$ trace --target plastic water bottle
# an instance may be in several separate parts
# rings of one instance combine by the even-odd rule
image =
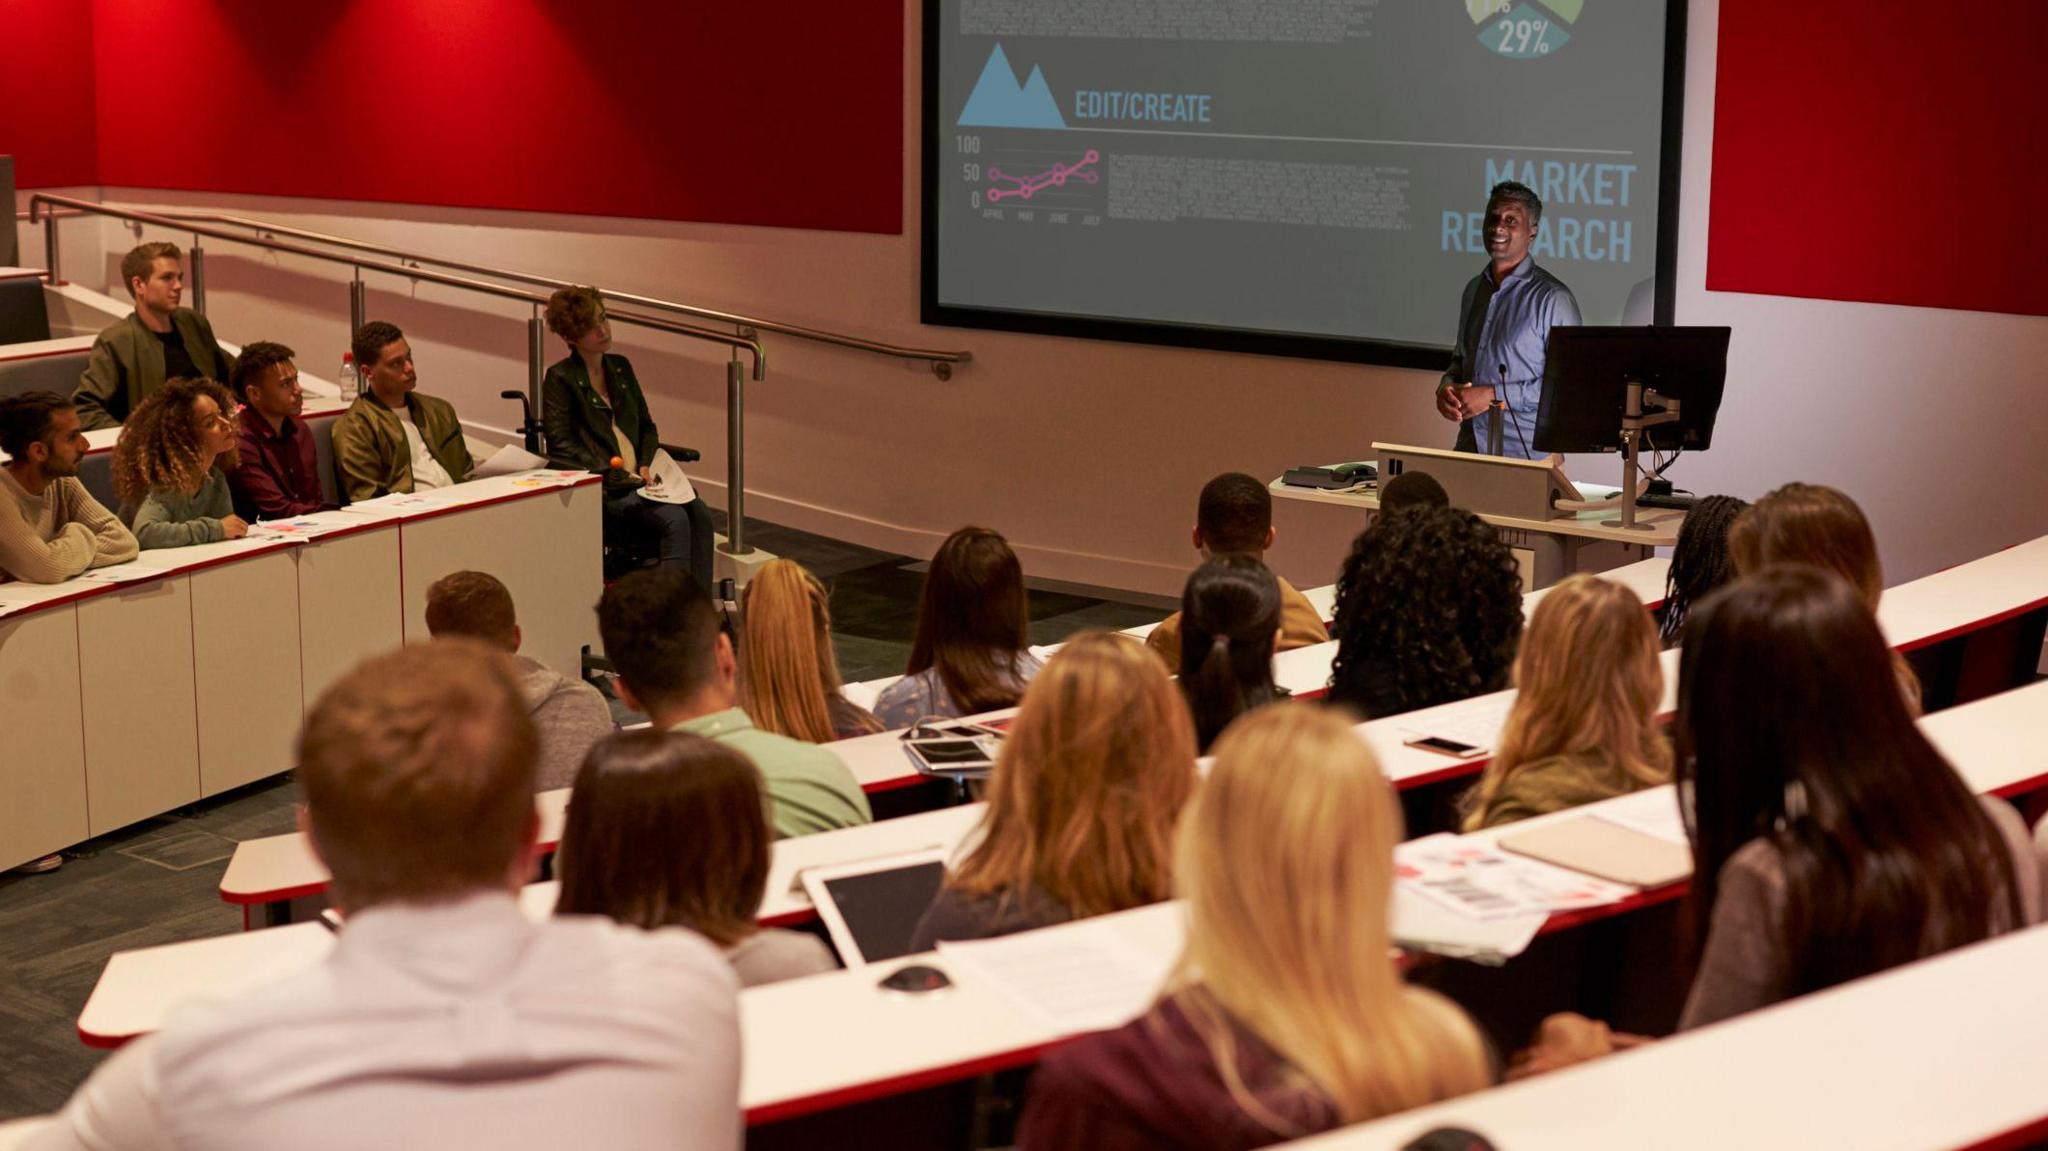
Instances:
[[[343,353],[341,366],[337,379],[337,383],[343,396],[351,398],[359,397],[362,393],[362,381],[355,364],[352,351]]]

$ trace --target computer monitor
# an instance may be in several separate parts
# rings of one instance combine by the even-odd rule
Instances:
[[[1643,451],[1707,450],[1723,391],[1730,334],[1729,327],[1613,327],[1559,326],[1549,330],[1543,385],[1532,444],[1538,452],[1582,453],[1620,451],[1627,383],[1637,382],[1681,403],[1679,420],[1644,429],[1639,447]]]

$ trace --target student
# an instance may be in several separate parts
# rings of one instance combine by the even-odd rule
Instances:
[[[0,579],[45,584],[64,582],[92,568],[128,562],[138,555],[138,545],[130,530],[92,496],[76,478],[87,444],[74,403],[51,391],[34,391],[0,399],[0,450],[9,457],[0,472]]]
[[[1581,573],[1559,582],[1539,603],[1521,640],[1514,673],[1517,695],[1496,751],[1467,800],[1464,830],[1473,832],[1670,781],[1671,751],[1656,716],[1664,687],[1655,628],[1637,596],[1624,585]]]
[[[235,367],[231,390],[244,407],[239,416],[238,465],[229,476],[236,514],[248,520],[289,518],[319,511],[329,505],[321,485],[314,432],[301,420],[305,399],[292,349],[274,342],[260,341],[246,345]]]
[[[1385,516],[1412,507],[1446,508],[1450,506],[1448,494],[1441,484],[1426,472],[1410,469],[1389,479],[1379,487],[1379,514]]]
[[[1733,580],[1737,576],[1728,538],[1735,520],[1749,504],[1739,498],[1723,495],[1712,495],[1702,498],[1687,512],[1669,562],[1665,597],[1658,614],[1661,645],[1669,649],[1677,643],[1691,604],[1704,600],[1710,593]]]
[[[1187,904],[1186,948],[1165,993],[1145,1015],[1116,1030],[1082,1038],[1048,1054],[1033,1080],[1018,1134],[1019,1151],[1086,1147],[1098,1151],[1239,1151],[1383,1116],[1486,1087],[1490,1078],[1488,1054],[1478,1031],[1457,1007],[1429,991],[1406,987],[1392,960],[1388,921],[1400,811],[1368,748],[1338,715],[1303,703],[1284,702],[1252,714],[1219,739],[1214,768],[1184,815],[1175,848],[1175,885]]]
[[[1795,482],[1781,486],[1741,512],[1730,528],[1728,545],[1737,574],[1750,575],[1776,564],[1803,562],[1832,572],[1856,589],[1872,613],[1876,611],[1886,585],[1874,535],[1864,514],[1849,496],[1831,487]],[[1911,711],[1916,715],[1921,711],[1922,688],[1917,675],[1903,653],[1893,650],[1887,657]]]
[[[1193,734],[1186,708],[1156,658],[1107,633],[1086,633],[1062,646],[1028,690],[990,778],[986,810],[975,847],[949,873],[944,887],[913,933],[912,951],[926,950],[938,941],[980,939],[1148,904],[1169,896],[1171,829],[1196,780]]]
[[[367,388],[335,422],[331,434],[338,483],[345,499],[355,503],[391,494],[446,487],[469,479],[474,466],[455,409],[446,401],[417,391],[417,372],[410,347],[400,329],[385,321],[370,321],[354,334],[351,350]]]
[[[544,312],[548,327],[568,345],[570,355],[549,367],[542,384],[543,416],[550,465],[603,474],[605,532],[644,530],[660,540],[660,562],[686,566],[705,587],[711,584],[714,528],[701,497],[680,505],[641,499],[637,489],[654,481],[652,465],[660,444],[657,428],[629,358],[611,353],[612,337],[601,294],[593,287],[569,287],[554,291]]]
[[[1677,724],[1677,781],[1694,795],[1688,822],[1695,864],[1692,888],[1696,936],[1705,941],[1680,1027],[1700,1026],[2039,921],[2039,879],[2027,830],[2004,800],[1975,797],[1915,724],[1891,675],[1887,644],[1858,589],[1808,565],[1785,565],[1746,577],[1696,611],[1684,634]]]
[[[1041,662],[1028,651],[1028,604],[1021,566],[1002,535],[987,529],[966,526],[949,535],[934,555],[921,594],[918,620],[905,676],[883,689],[874,712],[886,729],[904,728],[925,718],[960,716],[1014,706]]]
[[[1241,473],[1225,473],[1210,480],[1201,491],[1191,542],[1204,561],[1220,555],[1241,554],[1262,559],[1276,538],[1270,491],[1254,477]],[[1282,603],[1280,651],[1327,642],[1330,636],[1320,613],[1310,601],[1285,580],[1278,580]],[[1176,612],[1156,626],[1145,642],[1158,653],[1168,668],[1181,665],[1181,612]]]
[[[175,243],[151,242],[130,250],[121,262],[121,277],[137,306],[129,316],[101,331],[94,342],[87,367],[72,397],[84,428],[91,430],[120,426],[140,402],[173,378],[231,379],[237,360],[220,347],[205,316],[180,305],[184,283],[183,255]]]
[[[462,637],[479,641],[506,654],[540,741],[536,775],[537,790],[569,788],[590,748],[614,730],[609,706],[596,687],[564,676],[536,660],[517,654],[523,639],[510,592],[497,578],[479,571],[459,571],[436,581],[428,587],[424,621],[432,637]]]
[[[1464,699],[1504,687],[1522,625],[1520,578],[1513,556],[1494,530],[1470,512],[1449,508],[1413,507],[1380,520],[1357,537],[1339,575],[1334,633],[1339,645],[1333,661],[1329,699],[1371,719]]]
[[[226,473],[237,467],[237,432],[232,395],[220,383],[202,379],[172,379],[137,405],[127,420],[114,450],[113,487],[123,503],[122,516],[128,521],[142,550],[187,546],[245,537],[248,523],[234,513]]]
[[[617,672],[619,697],[629,706],[647,714],[655,730],[688,732],[706,737],[746,755],[762,775],[777,836],[787,837],[871,822],[872,816],[864,793],[842,760],[826,749],[758,729],[736,702],[736,657],[707,593],[684,571],[667,565],[633,572],[606,588],[598,605],[598,624],[603,645]]]
[[[555,915],[599,915],[639,928],[684,927],[705,937],[722,949],[744,988],[837,969],[828,947],[814,935],[756,925],[770,869],[771,839],[759,774],[744,754],[696,735],[643,730],[614,734],[593,747],[576,777],[556,861],[560,887]]]
[[[1283,593],[1281,582],[1255,556],[1229,553],[1207,561],[1191,575],[1184,590],[1180,618],[1184,621],[1177,681],[1193,716],[1198,747],[1203,754],[1233,720],[1285,694],[1273,681],[1273,655],[1281,635]]]
[[[310,712],[300,741],[297,776],[306,793],[300,822],[332,878],[332,900],[347,914],[331,952],[305,970],[229,1000],[194,1001],[157,1033],[126,1045],[97,1069],[35,1146],[102,1151],[182,1146],[226,1149],[492,1146],[509,1151],[550,1151],[582,1145],[612,1149],[739,1148],[739,1037],[735,979],[715,947],[685,930],[638,931],[592,917],[529,921],[514,898],[538,859],[532,790],[535,736],[503,656],[462,640],[410,646],[360,665],[327,690]]]
[[[775,559],[762,567],[742,592],[738,690],[740,703],[759,729],[812,743],[823,743],[884,730],[874,714],[846,699],[833,647],[827,591],[817,578],[793,560]]]

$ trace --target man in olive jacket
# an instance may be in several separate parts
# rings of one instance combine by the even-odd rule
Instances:
[[[332,426],[332,444],[339,486],[347,501],[362,501],[389,494],[448,486],[468,479],[474,467],[454,408],[446,401],[416,392],[417,375],[408,343],[395,325],[373,320],[357,331],[351,346],[368,388]]]
[[[158,242],[139,245],[124,257],[120,271],[137,305],[134,313],[100,332],[90,354],[89,363],[72,397],[84,430],[120,426],[141,399],[161,388],[167,379],[201,377],[227,382],[236,360],[218,345],[206,317],[180,305],[184,279],[182,252],[174,243]]]

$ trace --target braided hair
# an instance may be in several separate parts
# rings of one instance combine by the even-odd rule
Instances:
[[[1749,505],[1743,499],[1725,495],[1712,495],[1699,499],[1688,513],[1678,536],[1669,566],[1664,602],[1660,612],[1659,634],[1662,645],[1668,649],[1679,641],[1690,605],[1704,598],[1711,592],[1734,579],[1737,573],[1728,541],[1736,516]]]

